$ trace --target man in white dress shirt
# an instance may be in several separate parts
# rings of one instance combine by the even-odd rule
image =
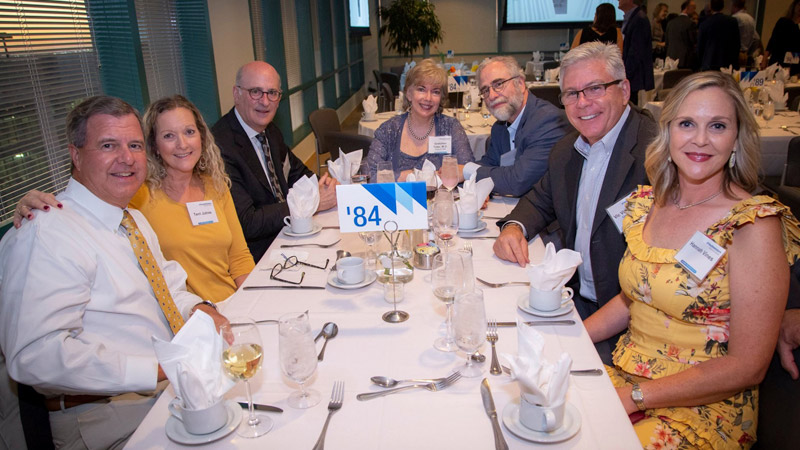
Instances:
[[[146,172],[145,142],[138,113],[124,101],[110,97],[91,97],[80,104],[67,116],[67,130],[73,170],[66,189],[57,198],[64,206],[8,232],[0,244],[0,343],[11,379],[30,385],[46,396],[54,442],[58,448],[114,448],[123,446],[155,401],[159,383],[166,378],[155,357],[150,337],[170,340],[173,334],[157,297],[140,265],[121,220],[128,214],[135,220],[141,236],[145,239],[171,296],[169,301],[184,320],[198,307],[212,316],[219,325],[226,321],[213,307],[185,289],[186,272],[175,262],[164,259],[155,234],[142,214],[135,210],[126,210],[128,202],[143,183]]]

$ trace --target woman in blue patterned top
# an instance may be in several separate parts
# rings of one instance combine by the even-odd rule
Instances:
[[[408,112],[392,118],[380,126],[376,131],[368,156],[371,179],[376,180],[378,162],[391,161],[398,181],[404,181],[414,168],[421,168],[425,160],[429,160],[440,170],[443,153],[429,154],[429,142],[431,137],[448,135],[451,139],[450,154],[457,156],[459,167],[459,179],[463,181],[462,169],[465,163],[475,160],[465,132],[458,120],[441,114],[447,89],[447,73],[431,59],[425,59],[409,71],[405,87],[404,107]]]

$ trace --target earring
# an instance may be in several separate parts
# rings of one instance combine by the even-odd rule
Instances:
[[[668,163],[672,163],[671,155],[668,155],[667,161]]]
[[[731,155],[729,159],[729,164],[728,162],[729,169],[733,169],[735,165],[735,163],[736,151],[734,150]]]

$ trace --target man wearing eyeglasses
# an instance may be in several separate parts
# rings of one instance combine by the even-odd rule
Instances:
[[[560,69],[561,100],[569,120],[577,131],[569,134],[555,145],[550,155],[548,171],[529,193],[523,196],[512,212],[498,223],[503,230],[493,246],[497,257],[525,266],[529,263],[528,240],[545,231],[557,232],[562,246],[580,252],[584,261],[569,284],[575,292],[575,304],[583,320],[620,292],[617,269],[627,244],[621,231],[621,202],[640,184],[648,184],[644,167],[645,149],[657,132],[656,123],[629,105],[631,90],[617,45],[594,42],[584,44],[570,51],[562,61]],[[609,363],[614,341],[595,344],[604,362]]]
[[[231,192],[248,246],[256,262],[261,258],[283,226],[283,218],[290,214],[286,198],[289,189],[301,177],[314,174],[288,148],[279,129],[273,122],[282,96],[280,76],[271,65],[260,61],[254,61],[243,66],[238,70],[233,91],[234,107],[212,127],[212,132],[219,147],[232,183]],[[318,212],[336,206],[335,186],[337,182],[326,174],[319,179],[320,198]]]
[[[517,61],[511,57],[503,56],[485,59],[478,68],[477,75],[481,96],[488,109],[498,121],[492,127],[489,146],[485,155],[475,163],[467,163],[463,170],[465,179],[469,179],[473,173],[477,173],[477,179],[490,178],[494,181],[494,192],[507,195],[520,196],[526,192],[540,179],[547,169],[547,161],[551,149],[571,128],[563,112],[552,104],[529,93],[525,85],[525,78]]]

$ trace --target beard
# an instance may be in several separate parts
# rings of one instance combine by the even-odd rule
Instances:
[[[508,97],[506,103],[497,107],[492,107],[487,102],[487,108],[497,120],[503,121],[507,121],[521,110],[524,97],[524,92],[519,92],[519,91]]]

